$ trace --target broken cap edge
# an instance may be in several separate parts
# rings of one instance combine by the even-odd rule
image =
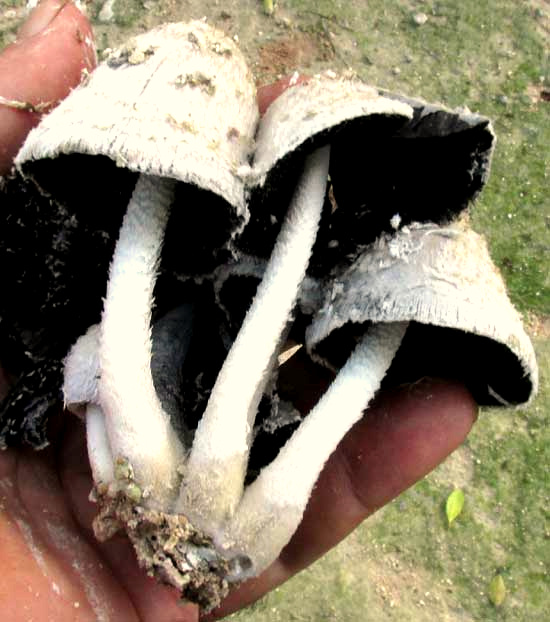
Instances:
[[[453,329],[480,336],[501,344],[516,357],[525,379],[529,382],[528,394],[517,402],[500,401],[501,405],[529,402],[536,393],[538,386],[538,370],[533,346],[523,327],[520,316],[510,302],[501,276],[489,257],[485,240],[462,223],[447,227],[415,224],[405,228],[393,236],[385,235],[368,247],[353,265],[339,273],[334,270],[323,305],[306,331],[306,345],[313,359],[320,360],[319,347],[330,336],[349,323],[353,324],[406,321]],[[495,395],[495,402],[499,404],[499,396]]]
[[[387,90],[379,87],[378,92],[385,97],[408,104],[414,109],[414,117],[403,135],[411,137],[423,132],[423,126],[435,125],[430,119],[437,118],[437,124],[442,136],[454,134],[476,128],[484,134],[487,144],[486,148],[481,147],[475,155],[472,164],[471,175],[479,177],[479,189],[472,193],[469,201],[474,201],[486,184],[490,175],[492,159],[497,140],[491,120],[483,115],[472,112],[466,107],[451,108],[441,103],[430,103],[420,98],[415,98]]]

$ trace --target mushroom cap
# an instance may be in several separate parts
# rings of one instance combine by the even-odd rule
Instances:
[[[384,231],[391,231],[390,218],[398,213],[402,224],[421,222],[447,223],[457,218],[478,195],[488,178],[495,137],[489,119],[463,108],[452,110],[444,106],[390,93],[367,85],[355,78],[341,78],[325,74],[289,88],[270,105],[258,128],[252,168],[246,169],[251,190],[250,223],[238,240],[238,247],[246,253],[263,257],[268,256],[299,173],[305,153],[322,144],[330,143],[331,206],[327,205],[309,272],[318,276],[326,275],[333,266],[357,255],[358,249],[372,242]]]
[[[511,405],[528,401],[537,390],[538,374],[533,347],[523,328],[521,318],[510,302],[502,278],[490,258],[485,239],[460,222],[446,228],[430,224],[414,224],[391,235],[384,235],[364,251],[351,266],[334,271],[323,305],[314,318],[306,333],[307,347],[313,355],[336,367],[342,365],[351,350],[358,334],[364,333],[366,323],[413,321],[392,369],[393,382],[413,381],[425,375],[453,375],[465,381],[481,405]]]
[[[356,136],[366,137],[365,142],[376,136],[388,139],[413,118],[413,110],[410,105],[380,95],[378,91],[357,79],[338,78],[331,75],[317,76],[288,88],[271,103],[258,127],[252,165],[240,170],[250,189],[250,222],[237,241],[238,248],[245,253],[262,257],[269,256],[303,167],[303,162],[307,154],[324,145],[331,144],[331,150],[337,141],[345,141],[354,149],[362,149],[364,145],[359,141],[353,141]],[[355,153],[350,152],[344,157],[355,158]],[[330,168],[333,168],[334,157],[332,153]]]
[[[67,154],[103,155],[111,159],[115,165],[136,172],[172,178],[209,190],[223,197],[243,218],[245,206],[243,181],[235,175],[237,168],[248,161],[259,116],[254,83],[244,57],[231,39],[201,21],[166,25],[136,37],[121,48],[111,51],[106,60],[50,114],[32,131],[17,157],[16,165],[23,173],[37,177],[47,192],[47,181],[39,176],[39,161]],[[92,162],[86,161],[85,169],[80,172],[82,180],[94,174]]]
[[[383,95],[410,104],[414,111],[412,119],[397,130],[392,137],[359,135],[345,136],[333,144],[333,158],[330,172],[337,209],[333,211],[326,228],[319,238],[318,247],[324,251],[316,254],[316,274],[326,274],[333,266],[357,256],[358,249],[374,241],[383,232],[392,232],[391,218],[397,214],[402,225],[418,222],[433,222],[443,225],[456,219],[478,195],[488,179],[495,138],[489,119],[461,109],[451,110],[443,106],[380,91]],[[363,149],[354,148],[350,158],[350,148],[355,140],[364,143]]]
[[[263,185],[269,173],[279,162],[304,145],[310,151],[315,143],[322,144],[331,142],[336,134],[345,126],[357,121],[361,125],[371,117],[382,127],[382,132],[389,136],[413,117],[413,109],[409,104],[383,96],[374,88],[356,79],[337,78],[324,75],[316,77],[286,89],[268,108],[258,129],[253,162],[254,176],[253,185]],[[374,124],[367,124],[371,129]]]
[[[385,92],[379,91],[382,95],[412,105],[414,116],[390,137],[357,133],[334,141],[330,173],[333,187],[334,201],[337,207],[333,212],[319,238],[318,247],[324,251],[318,254],[314,266],[317,274],[326,274],[333,266],[357,255],[358,249],[372,242],[383,232],[392,232],[391,218],[397,214],[402,225],[418,222],[431,222],[445,224],[456,219],[476,198],[488,179],[495,138],[490,120],[463,109],[452,110],[444,106]]]

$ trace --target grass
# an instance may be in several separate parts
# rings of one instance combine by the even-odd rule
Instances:
[[[512,412],[486,411],[464,446],[441,467],[362,526],[328,556],[247,611],[233,615],[233,620],[266,622],[289,619],[315,620],[511,620],[543,620],[550,605],[548,589],[550,556],[549,506],[550,422],[550,344],[546,335],[535,341],[542,377],[540,395],[528,410]],[[548,104],[537,98],[550,79],[540,14],[529,3],[493,2],[349,2],[291,0],[284,4],[294,10],[307,31],[330,29],[334,36],[338,64],[351,66],[362,78],[385,87],[453,105],[467,105],[493,119],[498,141],[490,182],[475,206],[471,219],[475,228],[487,236],[493,258],[503,272],[513,301],[522,312],[550,315],[550,212],[548,204],[548,146],[550,139]],[[465,510],[449,529],[443,507],[447,496],[456,485],[466,492]],[[504,603],[497,609],[488,598],[489,583],[500,573],[507,589]],[[428,22],[419,28],[412,19],[417,10],[428,14]],[[336,45],[351,38],[351,44]]]
[[[543,87],[549,88],[550,64],[548,53],[548,30],[543,38],[544,23],[549,30],[550,15],[541,16],[532,3],[492,0],[487,2],[442,0],[438,2],[353,2],[290,0],[284,4],[293,8],[305,21],[304,28],[329,29],[335,35],[334,47],[344,51],[336,58],[340,64],[350,66],[365,80],[393,90],[405,92],[454,106],[464,105],[493,119],[498,141],[491,178],[473,213],[473,226],[487,235],[494,259],[501,268],[508,283],[513,301],[522,310],[550,315],[550,211],[548,206],[550,121],[547,102],[535,101]],[[423,26],[416,26],[413,16],[422,10],[429,19]],[[339,45],[341,39],[351,39],[351,43]]]
[[[548,146],[550,142],[550,104],[541,98],[542,89],[549,89],[550,67],[547,50],[550,31],[550,6],[542,0],[519,2],[512,0],[390,0],[280,0],[274,16],[265,16],[261,0],[225,0],[222,4],[191,0],[158,0],[142,3],[138,0],[118,0],[115,24],[95,24],[100,48],[110,47],[136,32],[161,22],[207,16],[209,21],[237,37],[262,83],[274,78],[277,73],[299,69],[311,73],[328,67],[340,71],[350,68],[369,83],[454,106],[464,105],[493,119],[498,141],[490,181],[472,211],[473,226],[488,238],[493,258],[502,270],[514,303],[543,327],[535,341],[541,372],[541,394],[527,410],[511,412],[485,411],[466,443],[432,474],[374,516],[322,560],[232,619],[240,622],[305,621],[363,622],[457,620],[531,621],[545,619],[550,605],[549,577],[550,553],[549,501],[550,427],[550,343],[547,335],[550,318],[550,228]],[[0,43],[9,43],[22,13],[23,0],[0,0]],[[467,495],[464,510],[449,529],[446,523],[444,501],[456,485]],[[508,590],[502,607],[494,608],[487,595],[490,580],[499,572]],[[297,54],[290,44],[296,40],[312,44],[307,54]],[[280,55],[276,62],[264,52],[275,42]],[[419,27],[412,18],[421,11],[429,19]],[[89,2],[91,15],[97,15],[102,1]]]

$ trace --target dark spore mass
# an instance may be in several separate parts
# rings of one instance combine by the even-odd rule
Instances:
[[[50,161],[45,160],[32,168],[37,183],[19,176],[4,181],[0,211],[0,260],[5,268],[3,272],[3,294],[0,300],[0,343],[2,347],[2,364],[15,382],[9,394],[0,407],[0,444],[15,445],[24,442],[38,448],[46,443],[45,429],[49,416],[61,406],[62,362],[69,348],[88,327],[99,320],[110,260],[124,211],[106,199],[111,185],[91,184],[85,187],[78,171],[85,156],[63,156],[55,175]],[[130,178],[126,180],[126,192],[119,193],[129,195],[135,179]],[[103,158],[95,158],[101,170]]]

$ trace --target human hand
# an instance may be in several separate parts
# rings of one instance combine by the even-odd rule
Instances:
[[[198,610],[192,605],[181,607],[176,591],[158,584],[138,568],[130,545],[122,536],[98,544],[90,526],[97,507],[87,500],[92,481],[87,459],[83,425],[75,418],[62,412],[50,431],[51,446],[41,452],[9,449],[0,455],[0,547],[4,567],[0,584],[0,611],[6,619],[16,621],[25,619],[86,620],[102,619],[189,622],[198,619]],[[366,517],[430,471],[463,441],[474,421],[477,408],[467,391],[457,384],[441,381],[427,381],[379,396],[365,417],[349,432],[327,464],[314,491],[300,527],[277,561],[259,577],[243,584],[230,595],[219,610],[204,618],[213,620],[250,603],[320,557]],[[5,98],[32,103],[58,101],[80,80],[81,69],[93,67],[93,54],[85,42],[90,30],[85,20],[72,4],[48,0],[42,3],[22,31],[27,37],[6,49],[0,58],[0,92]],[[38,114],[2,106],[0,110],[0,164],[5,172],[27,132],[37,120]],[[301,377],[303,400],[314,402],[323,389],[320,379]],[[264,108],[286,85],[282,83],[259,92],[260,108]],[[37,23],[47,29],[38,34]]]

